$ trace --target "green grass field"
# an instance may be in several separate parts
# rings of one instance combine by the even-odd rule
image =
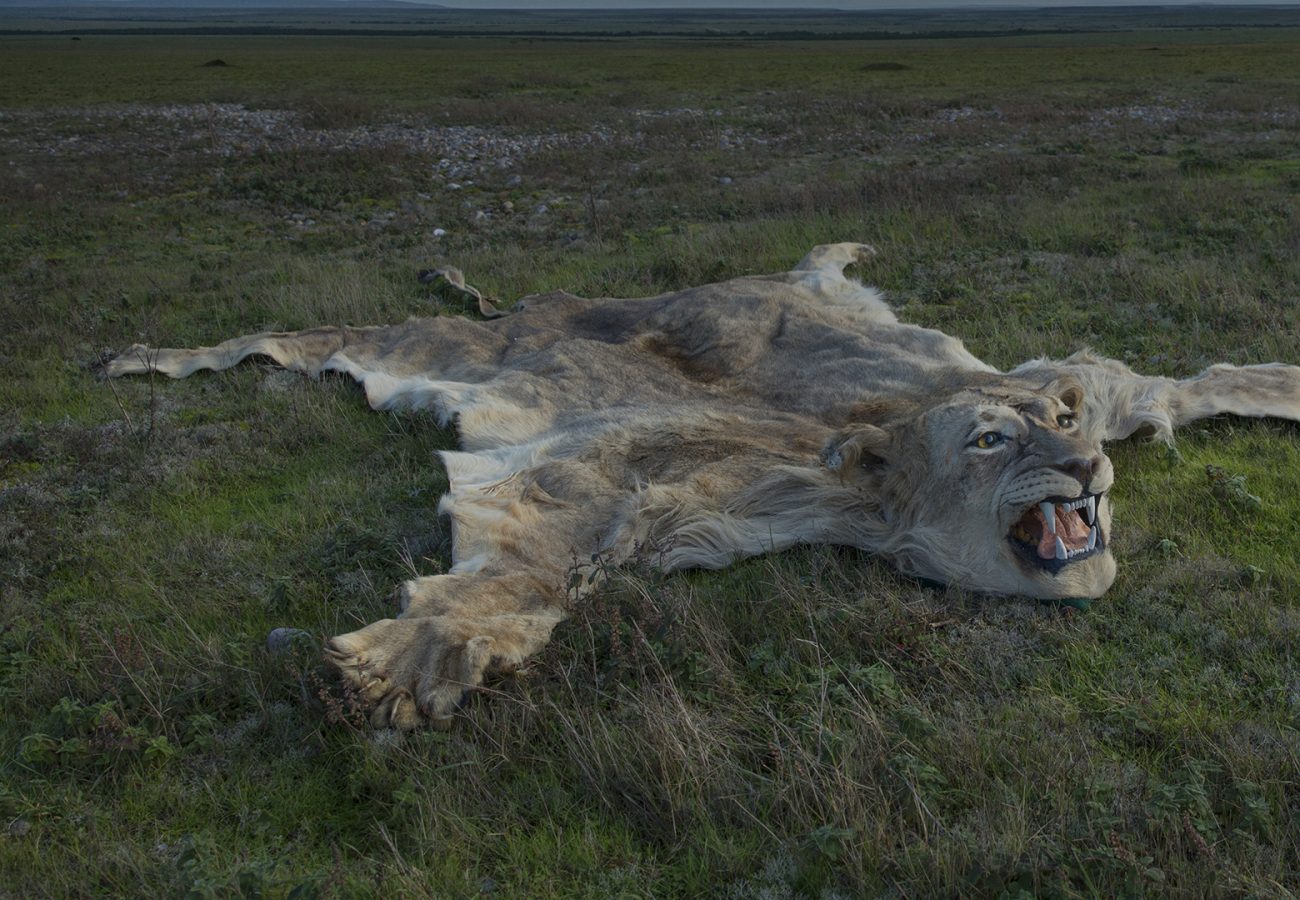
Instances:
[[[446,478],[431,455],[455,439],[426,418],[372,413],[350,381],[298,379],[256,364],[182,381],[97,381],[95,363],[134,342],[184,347],[247,332],[469,311],[417,282],[417,270],[449,262],[498,299],[558,288],[589,295],[634,296],[793,265],[813,243],[865,239],[882,252],[857,274],[887,291],[905,319],[945,329],[997,366],[1090,346],[1147,373],[1188,375],[1213,362],[1300,361],[1300,32],[1283,28],[905,42],[553,41],[329,37],[7,37],[0,53],[0,896],[738,896],[1290,896],[1300,888],[1300,431],[1292,423],[1217,420],[1181,434],[1178,453],[1139,443],[1114,446],[1118,582],[1087,612],[920,586],[857,551],[820,547],[669,578],[634,567],[576,613],[527,673],[474,698],[451,732],[375,733],[331,689],[319,642],[388,614],[399,581],[446,568],[449,534],[433,512]],[[301,627],[310,636],[277,656],[264,643],[274,626]],[[1216,491],[1207,464],[1243,478]]]

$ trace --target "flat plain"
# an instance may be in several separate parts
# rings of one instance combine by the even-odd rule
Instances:
[[[949,331],[995,366],[1092,347],[1149,374],[1190,375],[1215,362],[1300,362],[1300,28],[1243,26],[1160,29],[1147,20],[1123,28],[904,40],[760,40],[727,34],[538,40],[515,36],[21,34],[0,43],[0,895],[501,896],[1289,896],[1300,888],[1300,430],[1290,423],[1219,419],[1181,434],[1177,451],[1139,442],[1115,445],[1117,584],[1087,611],[919,585],[858,551],[822,546],[669,578],[635,566],[578,610],[529,670],[474,697],[450,732],[373,732],[320,665],[320,641],[386,615],[401,579],[446,568],[449,534],[433,511],[446,479],[432,454],[455,439],[427,418],[373,413],[349,381],[303,379],[256,364],[184,380],[98,381],[97,363],[131,344],[194,346],[253,331],[474,313],[416,280],[418,270],[450,263],[499,300],[559,288],[590,296],[638,296],[791,265],[814,243],[862,239],[881,251],[855,274],[885,290],[903,318]],[[275,653],[265,636],[282,625],[306,632]]]

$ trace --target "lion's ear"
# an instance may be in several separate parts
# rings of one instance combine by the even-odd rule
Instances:
[[[890,434],[881,428],[866,423],[844,429],[832,437],[823,450],[821,456],[823,463],[827,468],[843,477],[859,468],[869,468],[892,461],[892,443]]]
[[[1060,400],[1066,406],[1074,413],[1078,413],[1082,405],[1084,397],[1083,385],[1075,378],[1067,376],[1060,379],[1053,387],[1053,392]]]

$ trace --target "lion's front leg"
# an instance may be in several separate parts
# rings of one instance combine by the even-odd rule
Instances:
[[[333,638],[326,645],[326,659],[339,670],[341,676],[372,705],[371,720],[375,726],[408,729],[426,723],[445,728],[466,694],[480,685],[487,674],[512,671],[548,643],[552,630],[565,616],[560,606],[543,606],[530,611],[487,615],[446,615],[381,620],[359,630]]]
[[[600,474],[577,460],[551,461],[546,468],[550,482],[572,499],[561,500],[549,493],[536,474],[502,467],[498,456],[444,453],[452,486],[439,508],[452,519],[453,563],[450,574],[408,580],[400,590],[401,615],[330,640],[325,656],[373,706],[373,723],[408,728],[426,721],[444,727],[466,693],[481,684],[486,673],[513,670],[546,644],[555,626],[565,618],[567,602],[591,587],[599,575],[588,571],[596,566],[577,563],[595,550],[612,547],[608,535],[619,531],[618,512],[624,504],[623,493],[598,491]],[[631,543],[622,540],[602,558],[622,559]],[[574,574],[585,576],[571,589]]]
[[[1069,375],[1078,380],[1084,391],[1084,424],[1096,438],[1105,441],[1120,440],[1136,434],[1148,434],[1172,444],[1174,430],[1203,418],[1223,414],[1253,417],[1272,417],[1300,421],[1300,367],[1277,363],[1244,366],[1216,365],[1196,376],[1182,380],[1139,375],[1119,361],[1100,358],[1083,351],[1060,363],[1042,360],[1024,364],[1010,373],[1037,380]]]
[[[1225,413],[1242,416],[1267,417],[1300,420],[1300,367],[1275,363],[1249,366],[1216,365],[1195,377],[1177,382],[1169,401],[1176,427],[1206,417]]]

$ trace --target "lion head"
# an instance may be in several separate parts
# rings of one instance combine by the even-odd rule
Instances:
[[[1112,465],[1098,439],[1083,420],[1083,388],[1070,377],[1043,386],[1004,376],[970,379],[966,383],[895,411],[883,425],[858,424],[841,433],[827,450],[827,464],[843,472],[851,468],[867,474],[873,485],[873,549],[890,557],[906,572],[925,579],[961,585],[984,592],[1059,599],[1100,597],[1115,579],[1116,565],[1110,550]]]

